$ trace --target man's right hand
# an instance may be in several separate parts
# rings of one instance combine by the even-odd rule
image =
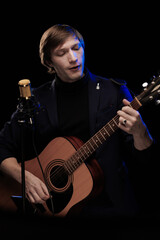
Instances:
[[[25,179],[26,195],[27,199],[32,203],[43,203],[50,197],[49,194],[48,190],[46,186],[41,180],[31,173],[27,171],[25,171]],[[21,183],[21,167],[17,161],[17,159],[13,157],[3,160],[0,166],[0,170],[10,176],[18,182]]]
[[[31,173],[27,171],[25,171],[25,178],[26,192],[26,196],[28,200],[32,203],[36,204],[39,203],[43,204],[50,196],[48,190],[46,186],[41,180]]]

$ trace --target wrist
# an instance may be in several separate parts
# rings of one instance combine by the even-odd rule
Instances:
[[[153,139],[149,132],[147,128],[145,128],[144,132],[139,132],[141,133],[135,134],[133,136],[134,142],[134,146],[136,149],[142,151],[140,150],[144,150],[151,146],[153,142]]]

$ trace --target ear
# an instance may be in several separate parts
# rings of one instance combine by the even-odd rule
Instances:
[[[45,61],[45,63],[42,63],[44,66],[48,68],[48,73],[53,74],[55,74],[56,73],[53,63],[49,61]]]
[[[53,62],[49,61],[45,62],[47,63],[47,66],[53,73],[56,72],[54,66]]]
[[[53,68],[54,68],[53,62],[51,61],[46,61],[47,66]]]

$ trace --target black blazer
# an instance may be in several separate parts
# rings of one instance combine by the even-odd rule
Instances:
[[[132,136],[119,130],[111,136],[95,153],[95,157],[103,170],[105,179],[104,191],[100,200],[91,204],[92,205],[88,211],[94,212],[98,205],[98,214],[120,214],[133,214],[137,212],[137,207],[134,195],[128,176],[128,170],[127,166],[129,166],[129,170],[132,160],[131,153],[134,152]],[[125,98],[132,101],[132,98],[124,82],[116,81],[96,76],[87,71],[88,83],[89,109],[90,133],[91,137],[94,134],[110,120],[116,115],[117,111],[122,105],[122,99]],[[59,129],[57,109],[55,83],[55,79],[53,82],[49,82],[38,88],[33,90],[33,93],[41,105],[40,111],[34,115],[35,140],[38,153],[40,153],[51,140],[59,135]],[[0,131],[0,161],[2,161],[8,157],[16,157],[20,162],[21,156],[20,146],[21,142],[20,133],[20,128],[17,122],[18,116],[17,112],[14,113],[10,122],[6,123],[4,128]],[[31,139],[32,130],[26,124],[24,133],[25,149],[25,159],[32,159],[35,155]]]

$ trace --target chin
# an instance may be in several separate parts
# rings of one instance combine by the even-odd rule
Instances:
[[[83,72],[79,72],[81,73],[76,73],[71,76],[70,77],[70,78],[72,82],[80,80],[83,76]]]

